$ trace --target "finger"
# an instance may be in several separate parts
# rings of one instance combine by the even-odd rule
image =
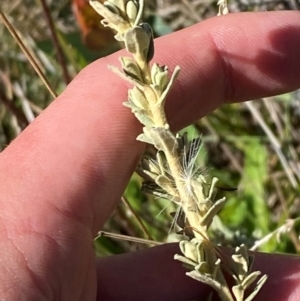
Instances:
[[[72,279],[92,278],[91,261],[91,241],[97,230],[101,227],[119,199],[144,147],[135,141],[135,137],[140,133],[141,127],[129,111],[120,104],[126,99],[128,85],[107,70],[107,62],[118,66],[118,54],[98,61],[84,69],[69,86],[64,93],[0,155],[0,206],[1,218],[0,231],[2,246],[0,274],[7,268],[4,263],[10,262],[10,271],[16,271],[6,281],[9,289],[22,281],[26,287],[34,285],[28,276],[28,268],[49,290],[49,282],[42,279],[56,279],[55,284],[64,283],[65,291],[76,294],[85,293],[72,290]],[[168,101],[168,111],[172,125],[177,128],[214,109],[225,101],[250,98],[261,95],[270,95],[296,88],[300,70],[299,61],[294,49],[299,49],[299,32],[300,20],[298,12],[277,12],[279,13],[244,14],[212,19],[188,29],[158,40],[155,60],[169,65],[171,70],[178,63],[183,71]],[[240,45],[247,43],[243,51],[236,52],[235,47],[241,51]],[[10,293],[18,293],[17,290],[6,290]],[[62,292],[64,288],[58,287],[58,292]],[[84,286],[77,284],[77,290]],[[20,258],[11,262],[10,258]],[[239,34],[244,28],[244,35]]]
[[[103,258],[97,260],[97,301],[108,300],[112,301],[123,300],[137,301],[140,300],[150,301],[167,300],[177,301],[194,300],[202,300],[209,292],[208,288],[191,279],[185,275],[186,271],[181,263],[177,262],[173,259],[174,255],[181,253],[177,244],[166,244],[162,246],[152,248],[142,251]]]
[[[142,147],[134,139],[142,129],[128,110],[120,104],[127,98],[127,85],[115,75],[107,70],[107,63],[118,65],[117,58],[119,54],[100,60],[83,70],[63,94],[2,154],[0,165],[3,173],[4,191],[11,196],[10,183],[18,183],[18,194],[14,193],[14,198],[21,198],[25,208],[29,202],[34,202],[36,211],[49,210],[45,204],[49,204],[76,218],[96,231],[103,223],[118,200],[139,157]],[[297,53],[299,44],[300,20],[298,12],[276,12],[272,13],[242,14],[230,15],[223,18],[214,18],[195,26],[158,40],[155,61],[166,63],[171,69],[178,63],[182,68],[182,72],[168,100],[168,112],[173,125],[180,127],[210,111],[226,101],[244,100],[264,95],[270,95],[294,89],[299,86],[300,64]],[[39,189],[27,190],[33,185]],[[18,164],[10,164],[13,160]]]
[[[284,93],[299,88],[300,82],[300,63],[298,50],[300,46],[300,12],[274,12],[272,13],[243,13],[233,14],[221,17],[215,17],[175,34],[172,39],[162,38],[157,41],[157,61],[173,67],[178,64],[182,70],[179,76],[179,82],[172,91],[167,106],[170,118],[175,127],[180,128],[189,124],[193,121],[212,111],[217,107],[227,102],[239,102]]]
[[[173,259],[174,254],[180,254],[177,244],[167,244],[162,246],[153,248],[143,251],[99,259],[97,264],[98,272],[98,285],[97,300],[127,300],[134,301],[143,300],[147,301],[168,300],[176,301],[195,300],[205,300],[211,290],[205,285],[186,276],[187,269],[183,267],[181,263]],[[299,299],[300,275],[299,271],[300,265],[300,257],[283,255],[256,253],[252,271],[261,271],[263,275],[268,275],[268,279],[255,300],[260,301],[268,300],[277,301],[290,301]]]

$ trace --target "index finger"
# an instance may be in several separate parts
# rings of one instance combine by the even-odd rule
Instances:
[[[2,153],[0,158],[2,194],[14,201],[18,198],[20,212],[34,216],[50,215],[46,203],[76,217],[91,228],[94,234],[104,222],[121,195],[144,147],[134,140],[141,131],[141,127],[129,110],[120,104],[127,98],[128,85],[107,69],[107,64],[119,65],[118,58],[122,53],[117,53],[106,58],[101,59],[84,69],[73,81],[62,95]],[[154,61],[168,65],[172,71],[176,64],[181,65],[182,71],[167,101],[167,110],[171,125],[175,128],[179,128],[202,116],[228,101],[241,101],[290,91],[300,86],[300,62],[299,58],[300,40],[300,12],[269,12],[267,13],[244,13],[209,19],[202,23],[157,40]],[[45,222],[41,219],[39,228],[41,232]],[[26,209],[29,203],[32,210],[21,210],[22,205]],[[28,187],[38,187],[38,189],[28,189]]]

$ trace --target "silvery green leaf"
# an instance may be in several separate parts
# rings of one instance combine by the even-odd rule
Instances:
[[[151,177],[144,172],[144,169],[140,164],[136,169],[137,174],[143,179],[145,180],[143,181],[154,181]]]
[[[213,180],[212,178],[210,189],[209,188],[207,199],[211,200],[212,198],[215,186],[218,181],[218,178],[214,177],[213,176]],[[204,181],[200,178],[200,174],[198,177],[198,181],[201,181],[202,180],[202,182],[206,183],[204,178]]]
[[[219,0],[217,4],[219,7],[219,11],[217,15],[218,16],[225,15],[229,13],[227,2],[227,0]]]
[[[176,188],[175,190],[170,179],[165,176],[161,175],[159,175],[155,180],[156,183],[170,195],[174,196],[178,198],[179,196],[177,190]]]
[[[146,135],[142,133],[143,134],[138,135],[136,139],[138,141],[139,141],[149,144],[153,144],[153,142],[151,138]]]
[[[143,172],[147,175],[154,181],[155,181],[158,176],[157,174],[152,172],[148,170],[143,170]]]
[[[166,175],[166,169],[165,171],[167,163],[163,151],[157,151],[156,155],[156,159],[157,163],[160,167],[162,174]]]
[[[203,242],[198,239],[194,238],[192,240],[188,241],[189,240],[184,240],[180,242],[179,246],[182,253],[188,258],[194,261],[198,264],[199,264],[204,261],[205,261],[205,251],[203,246]]]
[[[162,93],[165,89],[168,83],[168,70],[167,66],[162,66],[161,68],[158,64],[154,63],[151,69],[151,79],[156,88],[159,88],[160,92]]]
[[[152,66],[151,71],[151,80],[153,84],[157,85],[156,77],[157,73],[161,72],[160,71],[159,65],[156,63],[155,62]]]
[[[244,299],[244,289],[242,285],[238,284],[239,285],[236,285],[232,287],[232,291],[235,297],[236,301],[243,301]]]
[[[242,244],[236,249],[238,249],[238,253],[241,254],[241,255],[244,259],[246,262],[246,266],[248,267],[249,265],[249,257],[247,247],[243,244]],[[248,268],[247,272],[250,270]]]
[[[167,96],[171,89],[171,86],[172,88],[174,82],[178,76],[180,71],[180,67],[178,66],[176,66],[174,70],[168,83],[168,84],[163,92],[160,97],[159,102],[158,100],[158,105],[163,106]]]
[[[156,179],[156,183],[161,187],[164,189],[165,189],[164,186],[171,186],[172,188],[172,184],[169,178],[163,175],[159,175]]]
[[[129,108],[133,111],[136,111],[141,109],[135,105],[131,100],[127,100],[129,101],[126,101],[122,103],[124,106]]]
[[[193,241],[182,240],[184,241],[180,241],[179,246],[181,251],[184,255],[187,258],[193,262],[194,262],[194,266],[198,265],[198,251],[197,244],[192,240]]]
[[[165,71],[160,73],[157,77],[157,80],[159,84],[160,91],[165,91],[165,90],[167,86],[169,81],[168,76],[167,66],[165,70]]]
[[[201,222],[202,225],[207,227],[208,228],[211,224],[215,215],[222,209],[225,203],[226,199],[225,197],[219,200],[215,203],[212,206],[206,213],[203,218]]]
[[[267,275],[265,275],[261,277],[258,282],[252,293],[247,297],[245,301],[252,301],[261,289],[262,287],[265,283],[267,279]]]
[[[138,87],[134,86],[133,88],[129,90],[129,98],[135,105],[141,109],[145,110],[149,110],[149,104],[146,98],[144,93]],[[148,112],[151,113],[151,111]]]
[[[146,181],[142,183],[142,186],[141,191],[146,193],[151,194],[155,196],[169,200],[173,199],[174,198],[170,195],[168,193],[155,183],[151,181]]]
[[[200,183],[207,184],[207,182],[205,178],[202,173],[201,174],[197,174],[197,179],[196,180]]]
[[[135,1],[134,1],[131,0],[126,3],[126,14],[129,20],[132,25],[134,24],[138,14],[138,3]]]
[[[120,77],[126,81],[134,86],[136,86],[140,88],[141,89],[146,89],[147,86],[142,82],[121,71],[117,68],[115,66],[109,65],[108,64],[108,68],[111,70]]]
[[[195,268],[195,270],[202,274],[211,274],[210,268],[207,262],[203,261],[200,263]]]
[[[148,115],[145,110],[143,110],[135,105],[132,101],[128,100],[130,101],[123,102],[123,105],[131,109],[131,110],[136,117],[140,122],[141,123],[146,126],[153,126],[153,120],[149,117],[149,113]]]
[[[174,257],[174,259],[182,262],[188,265],[193,267],[195,266],[195,262],[184,256],[177,254],[175,254]]]
[[[154,55],[154,39],[153,32],[151,27],[148,23],[142,22],[144,23],[139,24],[139,28],[140,26],[145,32],[148,35],[149,39],[149,44],[148,49],[146,55],[146,62],[149,63],[152,59]]]
[[[151,135],[149,135],[148,129],[145,127],[143,127],[143,132],[145,133],[140,134],[136,139],[139,141],[149,143],[147,144],[152,144],[153,146],[154,142]]]
[[[135,55],[142,57],[145,62],[147,60],[147,56],[150,43],[150,39],[148,35],[141,27],[137,26],[136,27],[128,29],[124,34],[124,40],[127,51]]]
[[[198,271],[193,270],[193,271],[186,273],[186,275],[196,280],[206,284],[210,286],[214,289],[220,292],[221,289],[222,291],[222,286],[218,281],[213,279],[207,274],[203,274],[196,272]]]
[[[139,68],[136,63],[132,58],[126,57],[120,57],[120,59],[122,66],[123,70],[126,74],[127,75],[139,81],[141,81],[143,80],[140,69]]]
[[[104,3],[105,6],[110,5],[118,7],[121,11],[125,12],[125,1],[123,0],[107,0],[108,1],[104,1],[103,5]]]
[[[260,271],[257,271],[253,272],[248,275],[243,279],[242,284],[245,289],[246,289],[256,280],[259,275],[261,275],[261,272]]]
[[[219,257],[215,263],[212,274],[212,278],[215,279],[216,279],[218,271],[220,270],[221,263],[221,259]]]
[[[106,2],[105,0],[103,4],[107,6],[108,5],[118,7],[119,10],[121,15],[123,18],[127,18],[127,11],[126,7],[128,3],[129,2],[134,1],[132,2],[137,2],[134,0],[107,0]],[[142,0],[138,0],[140,1]]]
[[[153,173],[157,174],[157,175],[161,174],[161,170],[159,164],[153,160],[152,159],[148,159],[148,160],[143,159],[143,165],[144,169],[146,169]]]
[[[119,15],[121,15],[121,12],[118,7],[111,3],[112,2],[106,1],[102,4],[106,7],[113,13]]]
[[[94,0],[89,2],[90,4],[98,14],[99,14],[104,18],[104,22],[100,22],[105,26],[108,26],[117,31],[118,32],[125,32],[130,28],[130,24],[124,20],[121,16],[113,12],[107,7],[99,2]],[[112,1],[112,5],[119,7],[118,5],[114,5]],[[113,6],[109,7],[112,8],[112,7]]]
[[[158,175],[149,171],[145,170],[142,171],[153,180],[154,180],[156,184],[155,186],[153,182],[151,185],[149,181],[144,182],[143,185],[142,189],[143,191],[148,190],[145,192],[153,194],[158,195],[163,198],[166,198],[170,200],[174,201],[179,198],[179,195],[177,195],[177,192],[168,181],[164,176]]]
[[[150,136],[154,142],[154,146],[159,150],[163,150],[162,151],[167,148],[170,149],[175,150],[173,151],[177,150],[178,143],[175,137],[170,130],[162,127],[153,127],[149,129],[146,129],[147,133],[146,134]]]
[[[136,117],[140,122],[141,123],[146,126],[149,126],[150,127],[154,125],[153,121],[144,110],[140,110],[140,109],[138,110],[132,110],[132,111]]]
[[[232,255],[232,258],[235,264],[234,264],[233,268],[237,277],[238,277],[239,281],[243,281],[244,277],[245,277],[249,270],[248,263],[248,256],[247,251],[245,245],[241,245],[240,247],[236,247],[235,250],[235,254]]]

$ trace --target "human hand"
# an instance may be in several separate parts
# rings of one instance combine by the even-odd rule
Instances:
[[[74,301],[116,300],[181,301],[206,297],[209,288],[186,277],[180,263],[172,260],[178,246],[172,244],[154,248],[141,252],[95,260],[92,245],[93,239],[116,205],[145,147],[134,139],[141,131],[141,126],[129,110],[121,105],[127,94],[126,84],[106,68],[108,63],[118,65],[118,53],[93,63],[83,70],[60,96],[16,139],[0,154],[0,218],[0,300],[13,301],[41,301],[45,300]],[[155,62],[173,67],[178,64],[183,69],[166,104],[172,128],[177,129],[190,123],[226,102],[243,101],[290,91],[300,87],[300,12],[274,12],[270,13],[242,13],[211,19],[187,29],[157,40]],[[269,279],[256,300],[297,300],[300,283],[299,267],[300,261],[297,257],[259,254],[255,258],[256,268],[269,275]]]

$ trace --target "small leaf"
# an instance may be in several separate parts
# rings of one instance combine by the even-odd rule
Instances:
[[[150,115],[144,112],[146,111],[138,109],[140,110],[132,110],[132,111],[136,117],[140,122],[141,123],[146,126],[149,126],[150,127],[154,125],[153,120],[147,115]]]
[[[196,244],[194,240],[189,241],[185,240],[182,241],[180,241],[179,246],[181,251],[184,255],[187,258],[191,260],[191,261],[195,263],[192,265],[196,266],[199,262],[198,261],[199,254],[198,256],[198,250]]]
[[[159,175],[156,180],[156,183],[161,187],[164,189],[164,186],[169,186],[173,187],[172,186],[171,182],[169,178],[163,175]]]
[[[232,291],[236,299],[236,301],[243,301],[244,297],[244,289],[242,285],[238,284],[239,285],[236,285],[232,287]]]
[[[136,79],[137,80],[141,81],[143,80],[142,77],[141,72],[135,61],[131,58],[127,57],[120,57],[120,59],[122,66],[124,72],[129,76]]]
[[[157,163],[160,167],[161,173],[162,175],[166,175],[167,174],[166,165],[167,165],[166,160],[164,156],[164,153],[161,151],[157,151],[156,157]]]
[[[127,51],[137,56],[138,56],[142,57],[145,62],[147,60],[147,56],[150,43],[150,39],[148,35],[141,27],[137,26],[136,27],[128,29],[124,34],[124,40]]]
[[[147,175],[154,181],[155,181],[158,176],[157,174],[152,172],[148,170],[143,170],[143,172]]]
[[[140,108],[135,105],[131,100],[127,100],[129,101],[126,101],[122,103],[125,107],[129,108],[133,111],[136,111],[140,109]]]
[[[138,14],[138,8],[137,3],[131,0],[126,3],[126,13],[129,20],[131,24],[134,24],[137,16]]]
[[[136,139],[136,140],[150,144],[153,144],[154,143],[152,139],[152,138],[147,135],[143,133],[139,135]]]
[[[191,260],[187,258],[184,256],[177,254],[175,254],[174,257],[174,259],[182,262],[190,266],[193,266],[194,268],[195,264],[192,260]]]
[[[126,107],[130,108],[132,112],[133,112],[136,117],[140,122],[141,123],[146,126],[153,126],[153,121],[146,112],[146,111],[138,107],[130,100],[122,103]]]
[[[110,65],[108,65],[108,68],[120,77],[129,83],[140,88],[140,89],[144,89],[146,87],[144,83],[140,81],[135,78],[130,76],[130,75],[125,73],[125,72],[120,71],[117,67]]]
[[[154,85],[155,89],[159,90],[160,94],[164,91],[168,83],[168,70],[167,66],[162,66],[161,68],[158,64],[154,63],[151,69],[151,76],[152,84]]]
[[[202,274],[211,274],[210,268],[207,262],[203,261],[200,264],[195,267],[195,270]]]
[[[124,0],[108,0],[103,4],[107,5],[109,5],[107,4],[113,5],[119,8],[120,11],[125,12],[125,4]]]
[[[178,76],[180,71],[180,67],[178,66],[176,66],[173,72],[170,80],[169,80],[168,84],[165,89],[163,93],[162,93],[158,102],[158,105],[163,106],[167,96],[170,91],[173,84]]]
[[[262,287],[265,283],[268,277],[266,276],[268,275],[265,275],[261,277],[253,291],[246,299],[245,301],[252,301],[261,289]]]
[[[143,192],[157,196],[161,198],[168,199],[172,199],[172,196],[171,196],[159,186],[154,182],[150,181],[144,181],[142,185],[142,189],[141,189]]]
[[[218,292],[222,291],[222,285],[217,281],[213,279],[206,274],[201,274],[194,270],[193,271],[186,273],[186,275],[196,280],[206,284],[210,286],[214,289],[218,291]]]
[[[146,160],[145,158],[142,160],[143,164],[143,168],[149,170],[149,171],[158,175],[161,174],[161,170],[159,164],[154,160],[150,159]]]
[[[167,148],[169,149],[176,150],[178,146],[178,143],[175,137],[170,131],[169,129],[166,129],[162,127],[154,127],[150,129],[146,129],[147,133],[152,139],[154,143],[154,145],[158,150],[162,150],[162,151]]]
[[[101,22],[104,26],[108,26],[117,31],[122,33],[127,31],[130,27],[130,24],[124,20],[121,16],[113,12],[109,8],[102,4],[97,1],[89,1],[90,5],[94,8],[96,12],[105,18]]]
[[[129,90],[129,98],[135,105],[141,109],[146,110],[148,110],[150,115],[151,111],[149,109],[149,104],[143,92],[138,87],[134,86],[133,88]]]
[[[161,175],[155,179],[155,181],[156,183],[169,194],[173,196],[174,195],[175,197],[179,197],[179,196],[176,189],[175,190],[170,179],[165,176]]]
[[[119,15],[123,14],[122,13],[117,6],[116,6],[108,1],[105,1],[104,3],[105,7],[106,7],[113,13]]]
[[[242,282],[242,284],[244,288],[245,289],[246,289],[256,280],[259,275],[261,275],[261,272],[259,271],[255,271],[257,272],[254,272],[245,277],[245,278]]]
[[[149,38],[149,43],[148,50],[146,54],[146,62],[149,63],[152,59],[154,55],[154,39],[153,32],[151,26],[147,23],[144,22],[138,25],[145,31]]]
[[[206,213],[203,218],[201,222],[202,225],[207,227],[208,228],[211,224],[215,215],[222,209],[225,203],[226,199],[225,197],[219,200],[214,204],[212,206]]]
[[[220,270],[221,263],[221,259],[219,257],[215,263],[212,275],[213,280],[214,279],[216,279],[218,271]]]
[[[236,253],[232,255],[232,258],[234,262],[234,264],[233,268],[235,272],[235,274],[238,278],[241,283],[248,272],[249,270],[248,262],[249,263],[248,259],[248,255],[246,247],[242,244],[240,247],[236,247],[235,252]]]

